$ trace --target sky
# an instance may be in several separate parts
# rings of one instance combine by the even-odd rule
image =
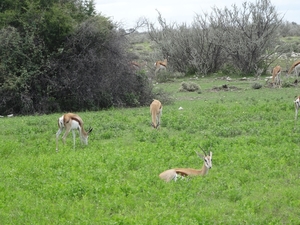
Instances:
[[[158,11],[159,11],[168,24],[175,22],[179,24],[185,23],[189,25],[194,19],[196,14],[201,15],[205,13],[210,13],[212,8],[215,7],[222,9],[226,6],[229,10],[234,3],[241,9],[241,1],[237,0],[163,0],[152,0],[148,1],[136,0],[94,0],[96,11],[103,16],[108,17],[114,22],[121,24],[123,28],[127,29],[132,28],[141,17],[147,18],[150,21],[157,24]],[[284,21],[300,23],[300,0],[271,0],[271,4],[275,6],[277,12],[282,16],[284,16]],[[255,2],[257,0],[243,0],[242,2]]]

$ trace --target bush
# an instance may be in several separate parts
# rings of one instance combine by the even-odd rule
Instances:
[[[170,76],[170,72],[169,72],[165,70],[160,70],[157,74],[155,80],[156,78],[156,81],[160,83],[167,82]]]
[[[179,91],[187,91],[192,92],[200,90],[200,89],[199,85],[193,82],[182,82]]]
[[[252,86],[253,89],[259,89],[263,86],[262,85],[258,83],[254,83]]]
[[[24,15],[14,23],[0,23],[0,93],[2,100],[0,104],[0,112],[8,114],[23,114],[50,113],[60,111],[76,111],[95,110],[117,106],[138,106],[147,104],[151,99],[152,88],[144,72],[138,73],[130,68],[129,62],[133,59],[133,55],[128,53],[128,39],[109,18],[94,14],[91,6],[92,11],[81,14],[73,12],[78,5],[70,12],[68,7],[64,8],[56,7],[46,9],[28,5],[31,1],[25,1],[23,8]],[[43,21],[39,18],[44,14]],[[10,9],[4,7],[4,11]]]
[[[277,31],[282,21],[280,14],[276,12],[275,8],[269,0],[260,0],[255,3],[245,2],[240,9],[235,5],[230,8],[221,9],[214,6],[211,14],[206,13],[201,15],[196,16],[191,26],[175,24],[168,25],[160,13],[158,17],[159,27],[153,24],[149,24],[149,35],[152,41],[156,44],[155,49],[159,49],[164,56],[170,56],[170,65],[175,70],[191,75],[196,73],[205,75],[217,72],[226,64],[230,64],[242,74],[253,74],[256,67],[260,67],[274,52],[279,40],[279,32]]]
[[[166,105],[169,104],[173,104],[174,102],[174,98],[172,98],[172,97],[169,93],[165,92],[162,88],[154,88],[153,91],[153,99],[157,99],[162,102],[162,104]]]

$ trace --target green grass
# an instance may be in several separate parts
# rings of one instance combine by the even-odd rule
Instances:
[[[299,94],[299,88],[263,88],[256,90],[251,88],[253,81],[241,81],[237,80],[230,82],[206,78],[194,80],[201,88],[201,94],[192,92],[178,92],[182,80],[156,85],[172,94],[176,101],[171,105],[164,105],[161,128],[157,130],[151,129],[149,107],[126,109],[113,109],[104,111],[79,113],[85,122],[85,127],[92,126],[94,130],[89,139],[89,146],[82,147],[77,137],[75,151],[72,145],[72,136],[70,133],[65,146],[60,142],[60,152],[55,152],[55,134],[57,130],[57,118],[62,114],[5,118],[1,118],[0,133],[0,218],[1,224],[239,224],[298,224],[300,215],[300,174],[299,170],[300,154],[300,120],[295,127],[293,101],[295,95]],[[193,150],[199,151],[199,144],[207,150],[211,147],[213,154],[213,166],[206,177],[197,177],[166,183],[159,179],[158,173],[173,167],[185,167],[200,168],[202,163]],[[213,92],[211,88],[225,84],[239,88],[235,91],[225,91]],[[184,110],[177,110],[181,106]]]
[[[294,43],[299,44],[300,42],[300,37],[298,36],[290,36],[286,37],[283,37],[280,39],[286,43],[291,44],[296,44]]]
[[[148,41],[144,41],[146,42],[136,43],[132,45],[131,46],[130,50],[136,54],[139,55],[143,56],[144,54],[144,56],[150,54],[148,53],[153,51],[151,45],[152,44]]]

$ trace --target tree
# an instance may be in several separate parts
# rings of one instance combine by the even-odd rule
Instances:
[[[0,93],[1,97],[0,108],[1,113],[19,113],[23,114],[56,112],[61,110],[70,111],[106,108],[112,106],[133,106],[147,104],[151,95],[151,88],[146,77],[131,70],[128,63],[130,59],[127,53],[126,36],[118,31],[117,26],[108,19],[95,13],[93,0],[41,0],[21,1],[3,0],[0,4],[0,30]]]
[[[56,60],[55,64],[54,75],[56,78],[55,93],[52,94],[59,103],[60,109],[65,111],[70,110],[77,110],[88,109],[93,110],[115,106],[132,106],[143,105],[151,100],[151,89],[145,76],[134,73],[130,68],[128,60],[126,39],[123,33],[119,33],[108,19],[100,16],[96,16],[89,19],[80,24],[76,29],[73,35],[68,38],[62,53]]]
[[[276,51],[275,47],[279,41],[278,28],[282,21],[274,7],[269,0],[259,0],[255,3],[244,2],[241,9],[234,5],[230,8],[221,9],[214,7],[211,14],[196,15],[193,24],[189,27],[184,24],[181,25],[173,24],[168,25],[159,12],[158,21],[161,28],[157,28],[149,22],[148,31],[151,40],[155,42],[162,55],[166,55],[170,56],[170,64],[179,71],[188,73],[191,71],[203,74],[216,72],[224,67],[228,66],[243,74],[253,74],[257,68],[267,67],[266,60]]]
[[[265,67],[264,63],[275,51],[275,47],[279,40],[279,36],[277,32],[282,20],[269,0],[260,0],[255,3],[244,2],[241,9],[234,5],[233,5],[231,10],[225,7],[224,10],[213,8],[213,12],[209,18],[211,26],[215,29],[218,36],[221,37],[218,41],[222,48],[227,54],[229,63],[245,74],[253,73],[256,67]]]

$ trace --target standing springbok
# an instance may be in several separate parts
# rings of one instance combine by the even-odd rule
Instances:
[[[162,105],[160,101],[155,99],[154,99],[152,103],[150,105],[150,112],[152,119],[152,124],[150,124],[154,127],[152,128],[158,128],[160,124],[160,121],[162,113]]]
[[[300,105],[300,97],[299,95],[296,99],[295,101],[294,99],[295,113],[295,120],[297,120],[298,112]]]
[[[197,152],[196,152],[198,156],[204,160],[204,163],[201,169],[185,168],[176,168],[167,170],[161,173],[159,176],[161,179],[167,182],[174,180],[176,181],[178,177],[183,176],[181,177],[190,176],[205,176],[212,167],[212,153],[210,150],[210,155],[209,155],[201,148],[204,154],[205,155],[202,155]]]
[[[295,77],[298,77],[300,70],[300,60],[299,60],[295,62],[294,62],[291,67],[289,71],[288,72],[289,75],[294,69]]]
[[[155,76],[156,76],[158,71],[161,69],[162,69],[166,70],[167,64],[167,59],[162,60],[164,61],[156,61],[154,65],[155,65],[156,69],[155,70]]]
[[[89,127],[88,131],[85,131],[83,125],[83,120],[76,114],[70,113],[66,113],[68,114],[65,114],[58,119],[58,126],[59,128],[56,134],[56,151],[58,151],[58,140],[59,136],[65,127],[66,131],[62,138],[64,145],[65,143],[66,138],[71,130],[72,130],[73,138],[73,142],[74,148],[75,150],[75,139],[76,137],[75,130],[78,130],[81,141],[81,143],[88,144],[88,136],[92,131],[94,129],[90,128]]]
[[[281,68],[278,64],[277,66],[273,68],[272,75],[272,85],[275,86],[273,85],[281,87],[281,79],[280,81]]]

